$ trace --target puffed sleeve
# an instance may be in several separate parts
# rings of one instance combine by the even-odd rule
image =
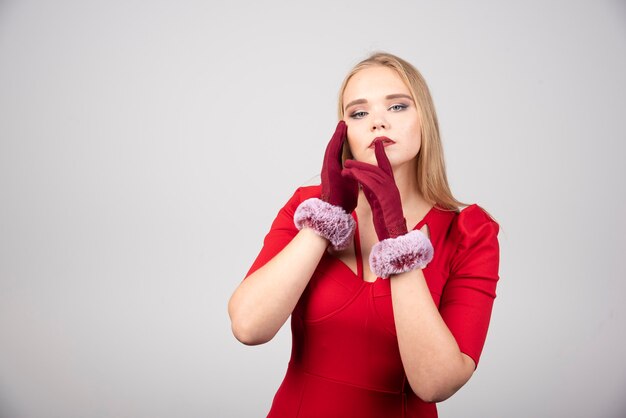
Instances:
[[[481,208],[476,203],[463,209],[456,217],[451,227],[451,237],[457,244],[450,266],[450,275],[443,290],[439,308],[442,317],[459,345],[460,351],[471,357],[477,366],[485,342],[496,292],[496,286],[499,279],[499,244],[498,239],[499,225]]]
[[[301,192],[303,188],[299,187],[285,205],[281,208],[271,226],[270,230],[265,237],[263,247],[244,278],[244,280],[250,275],[263,266],[282,250],[299,232],[294,223],[293,217],[296,210],[302,200]]]

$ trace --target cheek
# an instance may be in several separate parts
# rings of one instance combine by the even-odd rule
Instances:
[[[354,123],[350,124],[347,123],[347,138],[348,142],[353,149],[358,147],[359,142],[362,137],[362,133],[360,131],[359,127],[355,124]]]
[[[348,150],[349,154],[352,159],[360,160],[361,158],[361,151],[359,146],[358,143],[353,140],[351,140],[349,136],[347,143],[346,142],[345,146]]]
[[[417,144],[421,143],[421,127],[419,123],[414,123],[409,126],[405,132],[408,138],[411,138],[411,142],[413,143],[417,143]]]

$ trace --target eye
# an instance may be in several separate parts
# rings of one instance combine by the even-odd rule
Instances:
[[[401,104],[395,104],[390,107],[390,110],[397,111],[401,111],[407,108],[408,106],[409,105]]]
[[[362,111],[358,111],[351,114],[350,117],[354,119],[360,119],[364,117],[368,113],[363,111]]]

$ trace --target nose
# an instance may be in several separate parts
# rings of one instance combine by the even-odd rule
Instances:
[[[382,116],[378,115],[372,119],[372,123],[371,130],[373,132],[379,131],[385,129],[389,129],[389,125],[387,121]]]

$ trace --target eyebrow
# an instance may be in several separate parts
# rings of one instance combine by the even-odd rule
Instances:
[[[387,99],[406,98],[412,101],[413,101],[412,97],[408,95],[404,94],[391,94],[384,97]],[[345,106],[344,111],[344,112],[350,107],[357,104],[362,104],[367,103],[367,99],[357,99],[353,101],[352,101]]]

